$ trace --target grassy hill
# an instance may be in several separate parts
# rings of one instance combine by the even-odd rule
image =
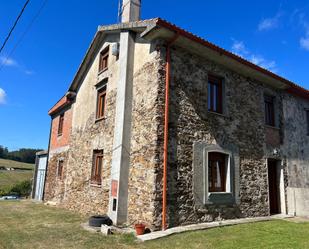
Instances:
[[[31,164],[25,163],[9,160],[4,159],[0,159],[0,167],[5,166],[3,167],[26,169],[24,170],[6,171],[0,170],[0,193],[3,192],[9,191],[13,186],[17,184],[27,180],[31,180],[33,177],[34,164]]]
[[[10,167],[17,168],[29,169],[33,170],[34,168],[34,164],[25,163],[11,160],[4,159],[0,158],[0,167],[4,166],[5,167],[12,168]]]

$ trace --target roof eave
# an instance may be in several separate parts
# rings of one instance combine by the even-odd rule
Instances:
[[[204,55],[210,59],[227,67],[241,72],[248,77],[252,77],[261,82],[277,88],[286,90],[291,89],[289,92],[304,98],[309,99],[309,91],[286,79],[263,68],[241,57],[219,47],[201,38],[161,19],[157,19],[156,25],[150,26],[141,34],[142,37],[149,40],[158,39],[170,40],[176,33],[180,35],[175,44],[182,46],[197,53],[196,49],[200,49],[197,54],[201,55],[202,47],[205,51]]]

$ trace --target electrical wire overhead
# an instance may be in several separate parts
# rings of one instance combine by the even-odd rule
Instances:
[[[30,1],[31,0],[27,0],[24,5],[18,16],[15,21],[10,31],[5,40],[0,49],[0,55],[10,37],[18,22],[27,6]]]
[[[42,4],[35,15],[30,22],[25,30],[22,34],[19,39],[16,43],[13,48],[4,59],[4,61],[8,60],[12,55],[20,44],[28,32],[29,32],[33,25],[40,15],[44,8],[47,3],[48,0],[44,0],[42,3]],[[0,72],[5,64],[3,62],[0,66]]]

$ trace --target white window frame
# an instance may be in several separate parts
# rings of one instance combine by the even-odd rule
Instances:
[[[221,193],[232,193],[232,186],[231,163],[231,159],[232,155],[230,152],[214,150],[207,150],[203,152],[206,157],[205,160],[205,168],[204,166],[205,174],[205,188],[207,188],[207,192],[210,193],[220,194]],[[222,192],[210,192],[209,189],[209,184],[208,179],[209,181],[209,175],[208,171],[209,167],[209,154],[212,153],[220,153],[226,156],[225,168],[226,172],[225,173],[225,178],[226,182],[225,183],[225,187],[226,191]]]

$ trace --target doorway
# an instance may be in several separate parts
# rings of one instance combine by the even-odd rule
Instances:
[[[280,210],[279,202],[280,200],[279,180],[278,173],[278,169],[277,164],[278,166],[278,160],[268,159],[268,178],[269,194],[269,198],[270,214],[272,215],[281,213]]]

